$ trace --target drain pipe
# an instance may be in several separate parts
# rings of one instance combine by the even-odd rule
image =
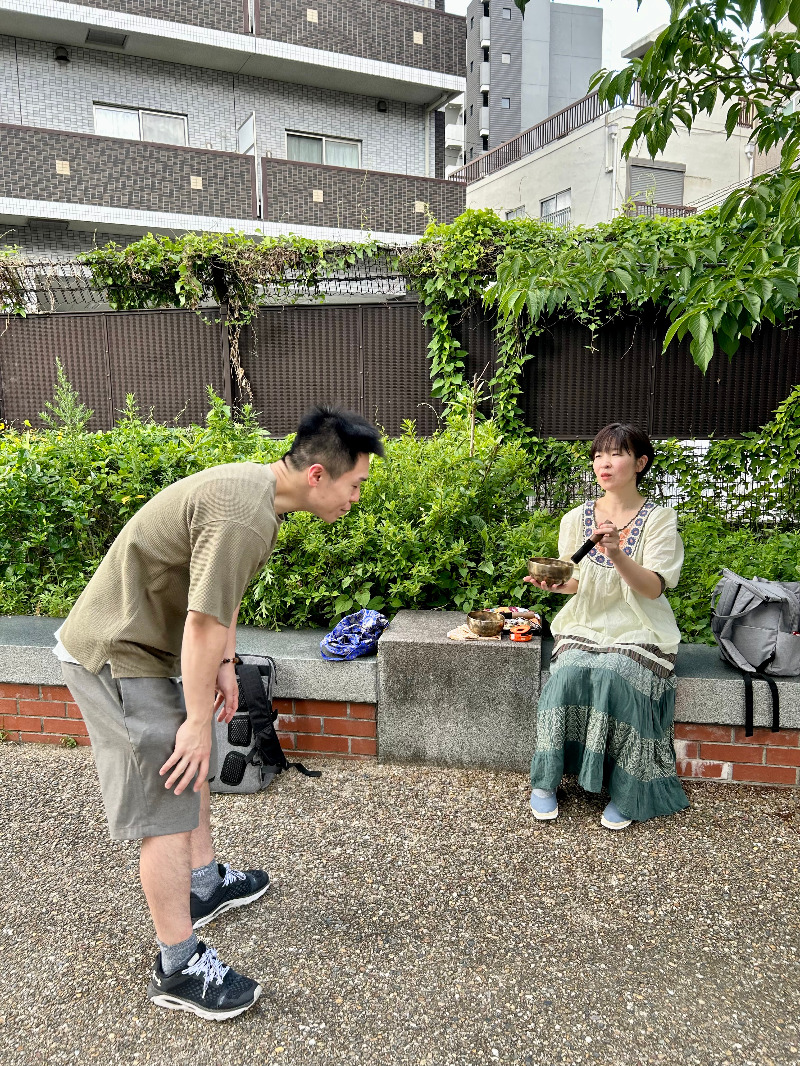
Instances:
[[[617,149],[618,125],[614,123],[608,126],[608,131],[611,142],[610,148],[612,156],[611,162],[612,188],[611,217],[615,216],[617,208],[618,182],[618,156]]]
[[[459,94],[451,92],[446,92],[436,101],[425,109],[424,124],[425,152],[424,151],[425,164],[424,168],[426,177],[431,177],[430,169],[430,116],[432,112],[437,110]]]

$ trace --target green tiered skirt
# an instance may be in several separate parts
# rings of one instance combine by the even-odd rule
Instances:
[[[654,645],[615,645],[605,648],[583,638],[557,636],[550,676],[539,698],[531,772],[532,788],[555,790],[564,774],[577,775],[578,783],[589,792],[600,792],[605,785],[622,816],[640,821],[688,808],[688,800],[677,778],[674,751],[675,655],[667,655]]]

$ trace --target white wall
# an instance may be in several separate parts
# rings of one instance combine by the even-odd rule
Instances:
[[[618,144],[622,142],[636,112],[632,108],[623,108],[575,131],[567,137],[486,178],[467,187],[467,208],[492,208],[503,218],[504,212],[524,205],[529,216],[538,218],[541,200],[567,188],[572,190],[572,225],[592,225],[612,218],[614,202],[619,210],[627,194],[627,165],[625,160],[618,161],[616,202],[613,195],[612,175],[606,168],[611,165],[611,140],[607,126],[614,122],[619,126]],[[703,118],[690,134],[684,131],[675,134],[659,160],[686,164],[683,202],[687,204],[747,178],[749,166],[744,149],[750,130],[739,128],[728,141],[719,123]],[[647,158],[646,148],[642,143],[631,153],[632,157]]]

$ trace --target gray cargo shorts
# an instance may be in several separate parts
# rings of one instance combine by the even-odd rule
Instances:
[[[177,797],[173,789],[167,790],[159,770],[173,752],[176,733],[186,716],[181,683],[175,678],[113,678],[108,664],[96,676],[78,664],[61,662],[64,679],[77,703],[88,730],[112,840],[127,840],[192,831],[199,825],[200,797],[191,784]],[[211,778],[216,765],[215,731],[212,727],[212,750],[208,773]]]

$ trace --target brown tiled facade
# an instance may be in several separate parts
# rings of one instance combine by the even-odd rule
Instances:
[[[246,219],[256,217],[255,182],[255,160],[250,156],[18,126],[0,125],[0,197],[6,197],[173,213]]]
[[[159,19],[209,28],[221,31],[248,33],[249,17],[246,5],[247,0],[75,0],[78,5],[154,19]]]
[[[466,185],[458,182],[266,158],[262,160],[264,218],[269,221],[329,227],[422,235],[431,215],[439,222],[448,223],[464,211]]]
[[[258,34],[267,38],[306,47],[359,56],[375,60],[459,76],[465,75],[465,22],[462,17],[398,0],[348,0],[347,4],[332,0],[259,0]]]
[[[249,33],[250,11],[254,16],[256,34],[264,38],[326,51],[357,56],[410,67],[461,76],[465,74],[465,19],[461,17],[404,0],[224,0],[77,0],[84,6],[236,33]]]

